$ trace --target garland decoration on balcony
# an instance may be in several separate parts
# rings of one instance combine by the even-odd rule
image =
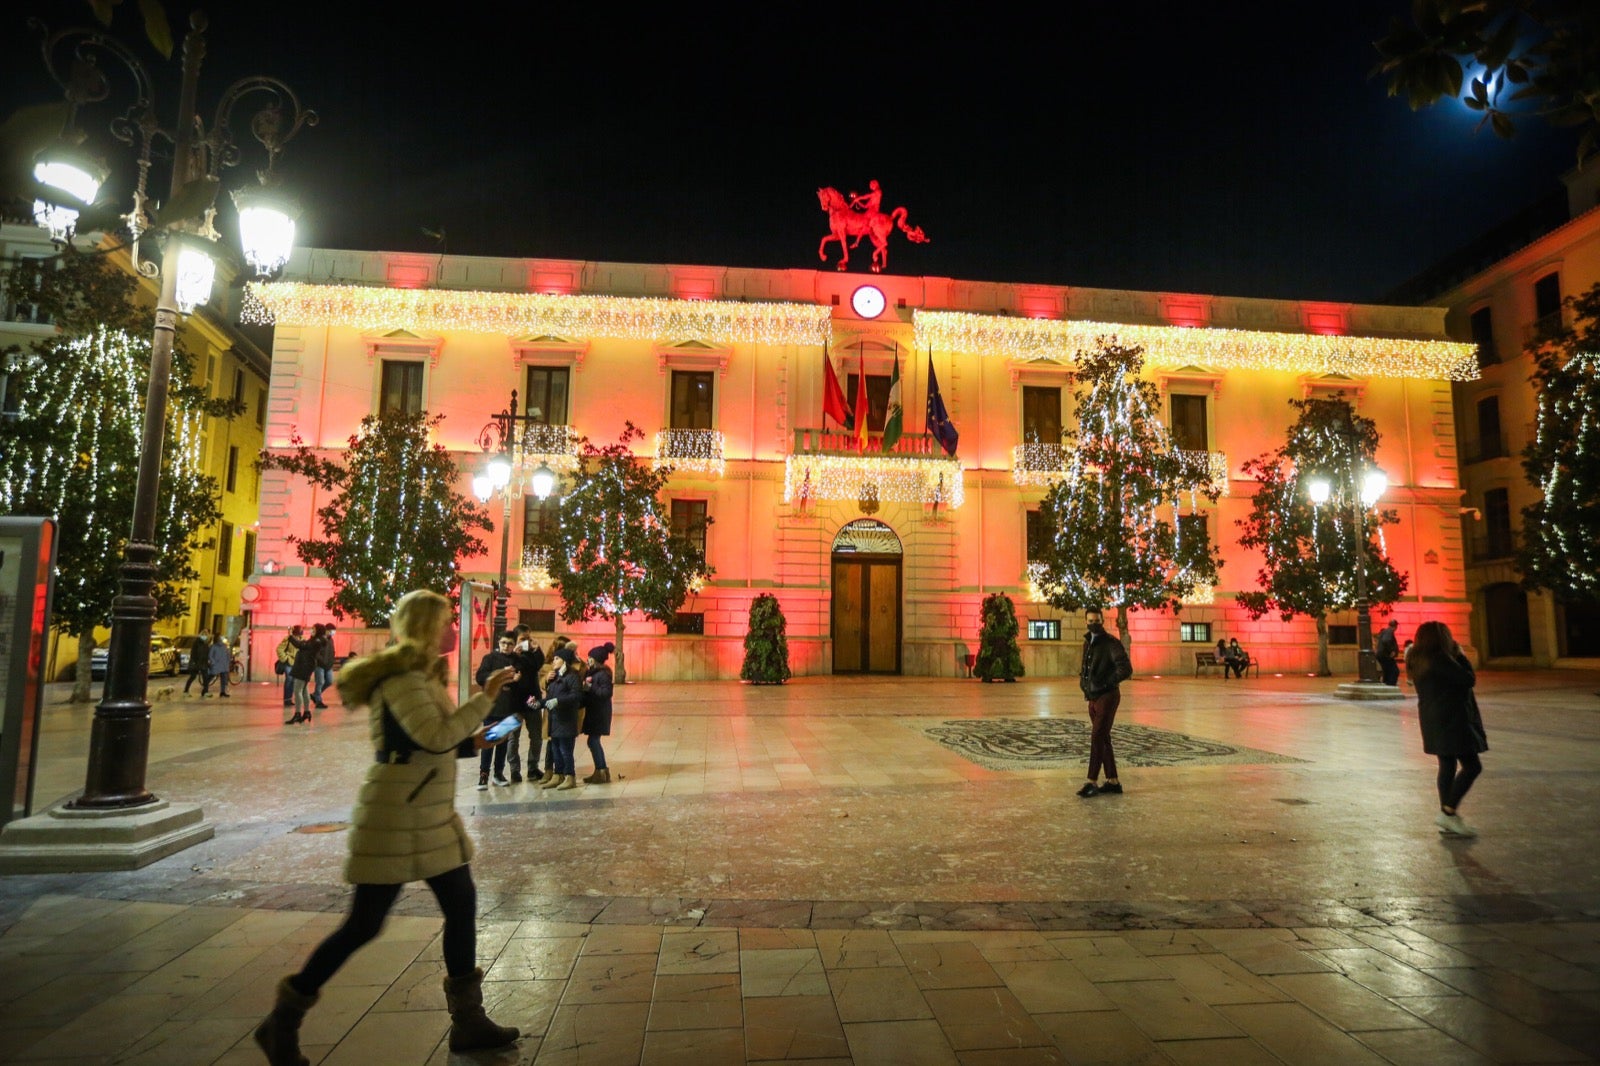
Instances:
[[[271,282],[246,285],[241,320],[244,324],[348,327],[369,332],[405,330],[433,333],[457,331],[512,335],[543,334],[649,340],[695,340],[712,344],[737,343],[823,345],[831,335],[831,307],[787,302],[744,302],[594,295],[573,295]]]
[[[656,469],[669,468],[678,473],[698,473],[720,478],[725,472],[724,436],[720,431],[693,429],[669,429],[659,430],[655,437],[655,450],[651,465]]]
[[[1125,347],[1143,349],[1147,368],[1199,365],[1221,369],[1261,370],[1368,377],[1470,380],[1478,378],[1476,345],[1439,340],[1362,337],[1194,327],[1019,318],[961,312],[916,310],[914,317],[916,345],[999,358],[1076,363],[1081,352],[1096,350],[1102,338],[1113,338]]]
[[[934,504],[954,510],[964,501],[961,463],[956,459],[884,456],[789,455],[785,461],[784,502],[819,500],[843,500],[858,501],[868,495],[880,500]]]

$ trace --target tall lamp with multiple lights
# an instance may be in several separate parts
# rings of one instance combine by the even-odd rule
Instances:
[[[1348,469],[1350,508],[1354,535],[1358,658],[1359,681],[1364,684],[1382,683],[1372,644],[1372,631],[1366,574],[1365,557],[1368,540],[1365,525],[1365,513],[1375,506],[1387,490],[1389,480],[1382,470],[1371,466],[1360,472],[1356,455],[1356,436],[1351,423],[1340,434],[1351,445],[1351,459]],[[1317,476],[1309,479],[1306,492],[1313,503],[1321,507],[1332,497],[1332,483],[1326,476]]]
[[[521,448],[519,428],[544,424],[531,414],[518,414],[518,393],[513,389],[507,409],[493,416],[480,432],[478,442],[486,457],[485,467],[472,479],[474,494],[486,505],[497,493],[503,501],[501,528],[502,534],[498,579],[495,589],[494,634],[506,632],[509,597],[508,576],[509,533],[513,500],[529,492],[541,501],[548,499],[555,487],[556,475],[545,462],[523,476],[518,471]]]
[[[235,106],[247,96],[267,98],[248,126],[269,157],[258,186],[234,193],[244,258],[262,275],[281,269],[292,248],[297,210],[276,189],[274,164],[285,143],[317,118],[283,81],[259,75],[239,79],[224,91],[209,127],[201,120],[196,101],[207,19],[194,11],[182,47],[182,80],[174,122],[165,128],[157,115],[150,75],[138,58],[120,41],[96,30],[78,27],[52,33],[34,19],[31,24],[43,34],[42,51],[47,70],[66,92],[69,117],[61,140],[38,154],[34,174],[40,187],[34,216],[58,240],[69,239],[82,213],[93,201],[108,170],[82,150],[76,119],[80,107],[107,99],[111,87],[97,60],[107,55],[124,64],[135,82],[137,100],[109,127],[117,140],[138,150],[138,177],[131,211],[122,217],[133,237],[132,260],[140,275],[160,278],[131,534],[121,566],[119,595],[114,599],[104,695],[94,714],[84,792],[67,806],[82,811],[115,811],[152,805],[158,799],[145,787],[150,727],[147,676],[156,602],[152,594],[157,569],[156,518],[173,342],[180,313],[188,313],[208,299],[215,274],[215,201],[222,169],[239,164],[242,157],[230,124]],[[153,211],[147,185],[157,140],[171,144],[172,161],[168,199]],[[154,237],[163,243],[160,263],[141,254],[141,240]]]

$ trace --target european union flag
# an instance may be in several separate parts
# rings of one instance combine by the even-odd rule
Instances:
[[[936,377],[930,351],[928,375],[926,427],[939,441],[948,456],[955,456],[959,439],[959,433],[951,421],[941,395]]]

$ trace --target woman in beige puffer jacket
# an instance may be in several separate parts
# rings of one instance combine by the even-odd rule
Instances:
[[[397,602],[390,624],[397,643],[372,656],[351,661],[339,674],[338,693],[352,709],[367,706],[374,753],[353,812],[345,876],[355,887],[351,910],[344,924],[315,949],[299,973],[280,980],[275,1007],[254,1035],[273,1066],[306,1066],[298,1045],[298,1026],[322,987],[354,952],[376,937],[403,884],[422,879],[435,894],[444,916],[445,993],[451,1016],[450,1050],[465,1051],[502,1047],[519,1038],[518,1029],[493,1024],[482,1009],[482,971],[476,967],[476,896],[469,865],[474,848],[454,807],[456,745],[481,729],[481,721],[500,688],[515,677],[511,668],[486,677],[483,690],[457,708],[445,688],[447,669],[439,650],[450,620],[450,602],[435,593],[415,590]]]

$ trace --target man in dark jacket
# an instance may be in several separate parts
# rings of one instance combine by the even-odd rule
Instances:
[[[1092,730],[1087,783],[1077,792],[1078,797],[1089,798],[1103,793],[1122,794],[1110,734],[1120,699],[1119,683],[1132,675],[1131,663],[1122,642],[1105,630],[1103,612],[1098,608],[1089,608],[1085,613],[1087,629],[1080,672],[1080,686],[1087,701]],[[1104,785],[1096,784],[1102,765],[1107,776]]]
[[[1398,658],[1399,654],[1399,644],[1396,636],[1398,620],[1391,618],[1387,625],[1377,633],[1374,643],[1375,657],[1381,669],[1383,685],[1398,686],[1399,674]]]
[[[479,791],[486,791],[490,782],[491,757],[493,760],[493,783],[504,787],[510,783],[505,776],[506,749],[515,745],[518,739],[514,736],[506,742],[482,750],[480,757],[480,773],[477,787]],[[496,648],[483,657],[475,675],[479,686],[484,687],[488,677],[500,669],[517,665],[513,655],[514,633],[507,631],[498,635]],[[501,688],[492,707],[483,720],[486,725],[502,720],[517,710],[512,701],[512,691],[516,684],[515,680]]]
[[[512,710],[521,716],[529,739],[529,780],[539,778],[538,763],[542,739],[541,721],[542,699],[537,676],[545,663],[544,652],[533,639],[531,627],[519,624],[513,632],[514,641],[512,655],[518,678],[508,686]],[[509,750],[507,755],[511,784],[522,781],[522,764],[519,750],[520,738],[514,734],[508,742]]]

